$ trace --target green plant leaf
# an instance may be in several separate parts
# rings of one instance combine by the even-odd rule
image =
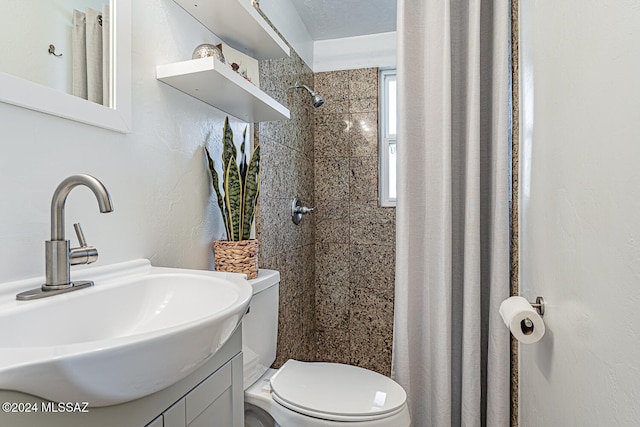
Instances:
[[[243,179],[246,175],[247,167],[247,158],[245,152],[246,135],[247,127],[245,127],[243,133],[243,137],[242,142],[240,148],[240,164],[239,166],[240,174]]]
[[[233,132],[229,124],[228,116],[225,119],[223,131],[224,134],[223,139],[223,151],[222,155],[223,165],[223,171],[226,171],[230,162],[236,163],[237,155],[237,151],[235,145],[233,141]]]
[[[217,197],[217,201],[225,226],[227,237],[228,239],[230,234],[228,220],[228,212],[226,212],[222,194],[220,188],[219,181],[219,177],[217,172],[215,168],[215,163],[211,156],[209,151],[205,145],[205,151],[208,162],[209,169],[212,179],[212,184]]]
[[[255,215],[255,211],[258,200],[260,181],[260,144],[254,148],[244,179],[243,198],[242,227],[242,239],[249,239],[251,228]]]
[[[226,171],[224,183],[225,199],[226,208],[228,212],[228,218],[230,234],[228,236],[228,240],[233,241],[237,241],[241,240],[242,228],[241,222],[242,212],[242,191],[241,178],[237,163],[234,161],[229,163]]]

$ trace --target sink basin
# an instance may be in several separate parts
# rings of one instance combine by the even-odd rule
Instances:
[[[0,284],[0,389],[19,391],[57,402],[87,402],[94,407],[114,405],[136,399],[163,389],[183,379],[207,361],[225,342],[238,326],[248,306],[252,293],[251,287],[241,274],[155,267],[147,260],[136,260],[104,267],[90,268],[74,272],[71,280],[94,280],[94,287],[32,301],[15,301],[15,294],[41,285],[43,278]]]

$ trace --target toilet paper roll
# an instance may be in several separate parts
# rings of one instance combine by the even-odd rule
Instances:
[[[519,341],[526,344],[538,342],[545,335],[545,325],[543,319],[531,305],[527,299],[519,296],[512,296],[502,302],[499,311],[505,324],[510,330],[514,337]]]

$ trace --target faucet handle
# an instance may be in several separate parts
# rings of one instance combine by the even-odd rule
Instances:
[[[83,232],[80,224],[75,222],[74,227],[80,246],[81,247],[75,248],[71,248],[69,252],[69,259],[70,265],[87,264],[92,263],[96,261],[98,257],[98,253],[96,248],[88,246]]]
[[[80,223],[75,223],[73,224],[80,246],[80,247],[84,247],[88,246],[82,229]]]

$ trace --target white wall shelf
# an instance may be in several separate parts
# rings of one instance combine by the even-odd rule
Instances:
[[[179,5],[230,46],[259,60],[278,58],[290,55],[290,50],[288,46],[251,4],[251,0],[173,0]]]
[[[246,122],[257,122],[289,119],[290,115],[289,110],[235,72],[227,65],[212,57],[197,59],[156,66],[156,75],[157,79],[175,88]]]

